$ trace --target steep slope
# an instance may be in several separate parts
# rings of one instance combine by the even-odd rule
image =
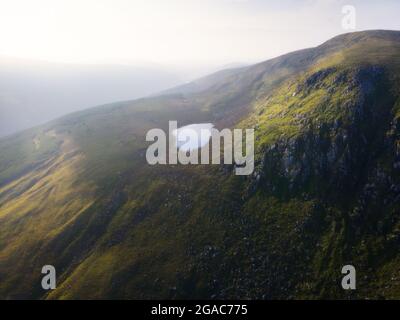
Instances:
[[[256,65],[218,74],[185,88],[177,88],[165,95],[99,107],[73,114],[43,126],[0,141],[0,298],[191,298],[400,298],[398,245],[400,241],[399,197],[400,143],[400,31],[370,31],[339,36],[317,47],[288,54]],[[167,128],[168,120],[177,120],[180,125],[198,122],[213,122],[218,127],[254,127],[256,131],[256,170],[251,177],[234,176],[231,166],[148,166],[145,160],[145,133],[152,128]],[[358,290],[350,293],[340,288],[341,266],[351,263],[357,267]],[[58,288],[48,293],[40,289],[41,267],[45,264],[55,265],[58,273]]]

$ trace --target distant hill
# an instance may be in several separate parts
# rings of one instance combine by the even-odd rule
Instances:
[[[297,51],[254,65],[219,72],[156,96],[105,105],[70,114],[42,126],[0,139],[0,298],[69,299],[135,299],[222,299],[307,299],[400,298],[400,214],[400,32],[377,30],[340,35],[314,48]],[[255,128],[256,169],[252,176],[236,176],[231,165],[188,166],[148,165],[145,158],[147,129],[167,128],[169,120],[177,120],[180,126],[193,123],[212,122],[216,127]],[[41,267],[46,264],[55,265],[58,276],[58,288],[44,293],[40,286]],[[344,291],[341,287],[341,267],[347,264],[355,265],[357,272],[357,291]]]
[[[117,65],[86,65],[62,64],[0,57],[0,136],[6,135],[44,123],[68,113],[101,104],[122,100],[132,99],[142,97],[180,84],[183,80],[179,73],[162,67],[140,67]]]

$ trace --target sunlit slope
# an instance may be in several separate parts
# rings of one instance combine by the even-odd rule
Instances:
[[[399,124],[400,108],[399,95],[400,37],[398,32],[373,31],[345,35],[333,39],[316,48],[307,49],[211,78],[202,79],[200,87],[180,88],[161,96],[103,106],[67,116],[44,126],[0,141],[0,298],[287,298],[400,297],[398,277],[399,201]],[[167,130],[168,120],[177,120],[180,126],[191,123],[212,122],[217,126],[254,127],[256,131],[256,170],[251,177],[235,177],[232,166],[148,166],[145,159],[147,130],[158,127]],[[345,292],[340,289],[341,265],[354,262],[359,274],[357,292]],[[40,268],[45,264],[55,265],[58,275],[58,288],[48,293],[40,288]]]
[[[40,281],[40,270],[39,265],[44,263],[43,256],[47,259],[51,256],[60,258],[62,254],[52,250],[46,250],[46,245],[59,237],[76,223],[76,219],[94,203],[94,186],[80,179],[81,168],[79,164],[84,156],[72,146],[68,138],[65,138],[64,142],[60,147],[59,151],[11,182],[0,187],[0,245],[0,264],[2,279],[0,286],[2,292],[16,292],[16,297],[35,294],[35,287],[31,284]],[[39,140],[37,140],[35,148],[41,149]],[[33,272],[26,272],[31,267]],[[50,131],[46,135],[53,135]]]

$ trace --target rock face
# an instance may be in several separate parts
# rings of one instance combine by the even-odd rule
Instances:
[[[307,240],[297,244],[300,252],[312,259],[329,261],[339,267],[338,261],[352,261],[358,263],[366,279],[376,279],[376,273],[380,266],[371,262],[378,258],[380,262],[393,259],[393,250],[400,242],[400,234],[397,228],[399,224],[400,192],[399,148],[400,138],[400,128],[396,114],[399,98],[390,88],[389,81],[390,75],[382,66],[371,65],[339,70],[331,68],[318,71],[306,77],[296,86],[296,96],[305,99],[315,91],[327,87],[326,79],[330,75],[333,80],[322,103],[326,103],[333,109],[332,99],[338,92],[338,87],[345,85],[344,93],[350,98],[344,104],[336,107],[335,116],[328,119],[313,111],[308,111],[300,117],[307,120],[299,123],[297,134],[290,138],[282,136],[262,149],[262,158],[257,167],[257,174],[261,179],[252,179],[250,198],[256,194],[279,199],[284,202],[293,201],[311,201],[319,208],[304,221],[299,220],[294,232],[299,235],[303,232],[322,232],[338,239],[342,246],[338,248],[332,239],[329,247],[301,248]],[[289,279],[284,277],[286,283],[284,288],[270,290],[277,293],[283,290],[303,290],[291,288]],[[328,295],[346,296],[337,289],[332,289]],[[330,250],[340,250],[340,257],[332,258]],[[287,254],[283,263],[287,267],[292,255]],[[366,250],[379,250],[367,255]],[[318,212],[326,214],[322,221]],[[328,269],[320,272],[329,273],[329,267],[324,267]],[[294,270],[291,265],[290,270],[294,273],[299,272]],[[325,283],[321,274],[320,283]],[[268,279],[271,284],[276,280]],[[330,231],[324,230],[329,225]],[[316,271],[305,267],[310,272]],[[388,285],[387,290],[393,286]]]
[[[312,115],[303,115],[308,120],[300,124],[300,134],[293,138],[278,139],[274,144],[266,149],[263,162],[263,179],[267,188],[274,189],[274,181],[279,181],[280,188],[275,187],[275,193],[290,192],[290,193],[305,192],[318,196],[327,196],[335,190],[354,193],[367,178],[365,171],[373,171],[377,169],[381,157],[389,157],[388,175],[392,175],[397,159],[394,153],[398,142],[396,138],[397,126],[397,120],[393,119],[392,110],[395,98],[385,91],[383,69],[375,66],[342,72],[335,77],[334,84],[343,83],[344,79],[352,79],[345,84],[356,93],[355,99],[349,101],[339,109],[336,117],[327,121],[322,120]],[[309,94],[310,86],[315,89],[324,86],[322,79],[333,70],[325,69],[310,75],[299,88],[298,92],[305,96]],[[333,89],[329,95],[332,96],[337,92]]]

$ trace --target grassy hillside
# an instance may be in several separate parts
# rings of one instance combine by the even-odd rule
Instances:
[[[400,283],[398,246],[400,241],[400,174],[400,78],[400,32],[369,31],[339,36],[317,47],[292,53],[252,66],[220,73],[156,97],[107,105],[72,114],[41,127],[27,131],[0,141],[0,298],[68,299],[77,298],[312,298],[400,298]],[[177,120],[179,125],[212,121],[217,127],[256,128],[256,168],[252,177],[235,176],[230,165],[166,166],[149,166],[145,159],[145,133],[152,128],[167,128],[169,120]],[[58,275],[58,288],[46,293],[40,288],[41,268],[45,263],[55,265]],[[357,269],[357,291],[348,292],[341,289],[341,266],[352,263]]]

